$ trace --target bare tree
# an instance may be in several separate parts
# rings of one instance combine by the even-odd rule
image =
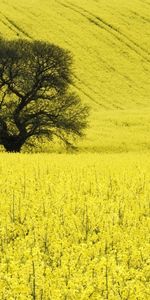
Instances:
[[[39,41],[30,42],[26,40],[20,40],[8,41],[1,39],[0,42],[0,144],[4,146],[7,151],[20,152],[22,146],[30,141],[33,137],[38,139],[42,137],[45,137],[51,140],[56,136],[67,144],[71,146],[74,137],[83,135],[83,130],[87,125],[88,107],[82,104],[79,97],[74,93],[69,92],[69,87],[72,82],[71,68],[72,64],[72,60],[68,51],[64,50],[57,46]]]

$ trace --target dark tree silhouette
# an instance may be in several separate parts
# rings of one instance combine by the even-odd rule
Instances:
[[[78,96],[74,93],[69,92],[69,87],[72,82],[71,68],[72,66],[72,60],[69,52],[54,45],[39,41],[30,42],[26,40],[7,41],[2,39],[0,41],[0,144],[4,146],[7,151],[11,151],[20,152],[22,146],[26,143],[30,142],[31,138],[36,138],[47,137],[50,141],[55,136],[62,140],[68,145],[72,145],[74,137],[83,135],[83,130],[87,125],[88,107],[82,104]]]

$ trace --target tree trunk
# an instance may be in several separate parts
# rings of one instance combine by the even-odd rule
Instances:
[[[7,152],[20,152],[21,150],[21,148],[24,142],[17,136],[10,136],[6,138],[3,141],[3,145]]]
[[[5,150],[8,152],[20,152],[21,150],[21,146],[19,145],[4,145]]]

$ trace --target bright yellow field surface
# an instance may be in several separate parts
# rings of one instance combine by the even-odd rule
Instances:
[[[90,122],[90,126],[87,132],[87,138],[79,144],[82,150],[104,152],[136,150],[144,150],[150,148],[149,134],[150,128],[150,101],[149,97],[150,93],[150,0],[144,0],[72,0],[0,0],[0,31],[2,36],[11,39],[16,38],[39,39],[54,43],[62,47],[69,49],[73,55],[74,65],[74,83],[73,87],[80,96],[82,100],[89,103],[92,108]]]
[[[102,300],[106,299],[115,300],[148,300],[150,296],[150,246],[149,242],[150,238],[150,156],[146,155],[133,154],[103,154],[55,155],[41,154],[27,155],[1,154],[0,173],[0,299],[15,300],[39,299],[48,300]]]
[[[78,143],[80,150],[79,154],[0,154],[0,300],[150,300],[150,294],[150,156],[148,152],[150,148],[150,26],[150,0],[17,0],[0,0],[0,35],[8,39],[21,38],[45,40],[70,50],[73,56],[74,83],[72,87],[80,96],[82,101],[91,105],[91,114],[86,138]],[[42,144],[42,151],[54,151],[58,145]],[[94,153],[81,153],[82,151]]]

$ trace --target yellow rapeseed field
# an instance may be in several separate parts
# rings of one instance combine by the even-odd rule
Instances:
[[[0,0],[0,36],[10,39],[23,38],[31,40],[38,39],[53,43],[71,51],[73,58],[74,83],[71,87],[80,97],[83,102],[90,104],[91,112],[86,137],[78,142],[79,152],[75,154],[12,154],[0,153],[0,300],[150,300],[150,153],[150,98],[150,0]],[[45,152],[64,151],[58,144],[43,143],[37,150]]]
[[[145,300],[150,298],[150,246],[149,242],[150,236],[150,156],[146,155],[133,154],[81,154],[75,155],[51,154],[2,154],[0,165],[0,292],[0,299],[13,300],[41,299],[48,300],[86,300],[90,299],[101,300],[105,299],[116,300]]]
[[[39,39],[53,43],[71,51],[73,59],[74,82],[72,89],[76,91],[83,101],[91,105],[91,111],[90,126],[87,131],[87,137],[79,145],[82,150],[90,151],[107,152],[149,150],[150,146],[148,133],[150,130],[150,123],[149,119],[150,111],[150,40],[149,36],[150,20],[150,0],[0,0],[0,34],[8,39],[21,38],[32,40]]]

